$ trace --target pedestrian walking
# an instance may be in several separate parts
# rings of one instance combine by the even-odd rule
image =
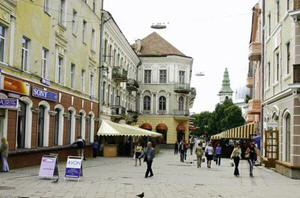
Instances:
[[[207,167],[210,168],[211,168],[211,162],[213,159],[214,150],[211,143],[209,143],[205,148],[205,152],[207,159]]]
[[[177,155],[178,153],[178,151],[179,147],[178,149],[179,145],[178,141],[176,141],[174,147],[174,155]]]
[[[218,142],[216,149],[215,148],[216,160],[216,165],[219,165],[220,167],[221,161],[221,155],[222,149],[219,143]]]
[[[252,142],[250,145],[250,147],[247,147],[245,154],[245,158],[247,159],[249,166],[249,173],[250,177],[253,177],[253,169],[255,162],[257,158],[256,147],[255,149],[255,144]]]
[[[93,143],[93,157],[95,158],[97,155],[99,148],[99,143],[97,139],[95,137],[95,139]]]
[[[147,169],[145,174],[145,178],[147,178],[150,172],[150,174],[149,178],[150,177],[154,176],[152,169],[152,165],[154,157],[155,157],[155,153],[151,142],[148,142],[147,145],[147,149],[146,147],[145,151],[142,156],[139,157],[144,157],[144,162],[148,163],[147,164]]]
[[[194,140],[192,137],[189,144],[190,152],[190,154],[193,155],[194,141]]]
[[[7,161],[8,155],[8,142],[6,138],[4,137],[2,137],[1,142],[0,150],[2,162],[2,171],[0,172],[9,172],[9,166]]]
[[[196,146],[195,151],[195,152],[197,159],[197,168],[200,168],[201,167],[202,157],[204,153],[203,149],[202,148],[202,144],[200,143]]]
[[[179,145],[180,159],[181,162],[184,162],[185,148],[184,141],[182,140]]]
[[[143,148],[140,142],[138,142],[138,144],[135,148],[135,166],[137,166],[137,162],[139,161],[139,166],[141,166],[141,160],[140,156],[142,155],[143,149]]]
[[[231,157],[234,161],[235,168],[234,170],[234,174],[235,176],[239,176],[239,169],[238,169],[240,158],[241,160],[241,149],[239,145],[237,144],[235,144],[233,151],[231,155]]]
[[[189,143],[186,141],[184,141],[184,147],[185,145],[184,150],[184,160],[186,160],[187,156],[187,152],[189,147]]]

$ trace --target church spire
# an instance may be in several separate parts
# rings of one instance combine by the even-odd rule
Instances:
[[[233,92],[230,86],[230,82],[229,75],[227,68],[226,67],[224,73],[223,77],[222,86],[221,90],[220,90],[218,95],[220,96],[220,102],[224,102],[226,98],[231,99],[232,97]]]

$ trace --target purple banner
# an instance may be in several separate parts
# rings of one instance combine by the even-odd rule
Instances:
[[[41,164],[39,172],[39,177],[52,177],[54,176],[54,172],[56,163],[56,158],[54,157],[48,157],[44,156],[43,158],[42,156]]]
[[[32,96],[43,99],[55,102],[57,102],[58,96],[58,94],[53,92],[47,91],[36,87],[32,87]]]
[[[0,99],[0,110],[1,108],[4,109],[14,109],[18,108],[18,99],[13,98],[9,98],[7,99]]]

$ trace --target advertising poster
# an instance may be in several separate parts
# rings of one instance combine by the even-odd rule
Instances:
[[[65,177],[72,178],[78,178],[80,177],[81,169],[82,160],[81,158],[77,159],[79,158],[74,158],[68,157],[67,164],[66,163],[66,168]]]
[[[56,157],[44,156],[43,155],[41,162],[39,173],[39,177],[43,177],[47,178],[52,177],[54,176],[54,172],[56,163]]]

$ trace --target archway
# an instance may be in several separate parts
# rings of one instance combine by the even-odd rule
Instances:
[[[156,126],[156,130],[157,132],[162,134],[163,138],[162,137],[162,142],[160,143],[165,144],[167,143],[167,135],[168,127],[163,123],[161,123]]]

